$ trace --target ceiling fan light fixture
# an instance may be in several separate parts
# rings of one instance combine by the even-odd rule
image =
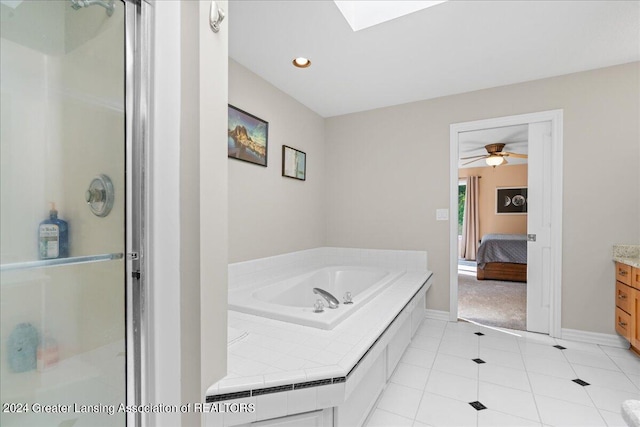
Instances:
[[[490,156],[486,158],[486,161],[487,165],[495,167],[503,164],[505,161],[503,157],[498,155],[490,155]]]

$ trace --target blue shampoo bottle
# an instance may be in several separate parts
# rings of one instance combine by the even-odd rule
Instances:
[[[51,209],[49,212],[49,218],[41,222],[39,226],[39,255],[40,259],[47,259],[64,258],[69,256],[68,233],[68,225],[66,221],[58,218],[58,211],[56,210],[55,203],[51,203]]]

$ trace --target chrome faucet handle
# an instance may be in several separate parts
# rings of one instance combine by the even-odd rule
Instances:
[[[344,304],[353,304],[352,295],[352,293],[348,291],[344,293]]]
[[[339,302],[337,298],[336,298],[330,293],[320,288],[313,288],[313,292],[318,295],[319,295],[324,298],[327,302],[330,309],[337,309],[340,303]]]
[[[317,299],[314,305],[314,312],[316,313],[320,313],[324,311],[324,304],[321,299]]]

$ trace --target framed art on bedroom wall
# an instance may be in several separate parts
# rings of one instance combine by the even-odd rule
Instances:
[[[510,215],[526,214],[528,202],[527,193],[527,187],[496,187],[496,214],[499,215],[501,214]]]

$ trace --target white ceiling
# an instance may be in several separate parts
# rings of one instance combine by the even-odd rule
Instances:
[[[519,125],[465,132],[459,134],[459,158],[483,155],[487,154],[485,145],[496,143],[506,143],[503,151],[521,154],[528,154],[528,125]],[[462,165],[470,160],[459,160],[459,168],[489,167],[483,158],[466,165]],[[527,159],[508,157],[506,159],[509,165],[528,164]]]
[[[229,37],[229,54],[235,60],[322,116],[327,117],[576,72],[640,60],[640,1],[450,1],[356,32],[351,29],[334,2],[329,0],[267,1],[230,0],[228,13]],[[293,68],[291,60],[299,56],[311,58],[312,66],[306,69]]]

